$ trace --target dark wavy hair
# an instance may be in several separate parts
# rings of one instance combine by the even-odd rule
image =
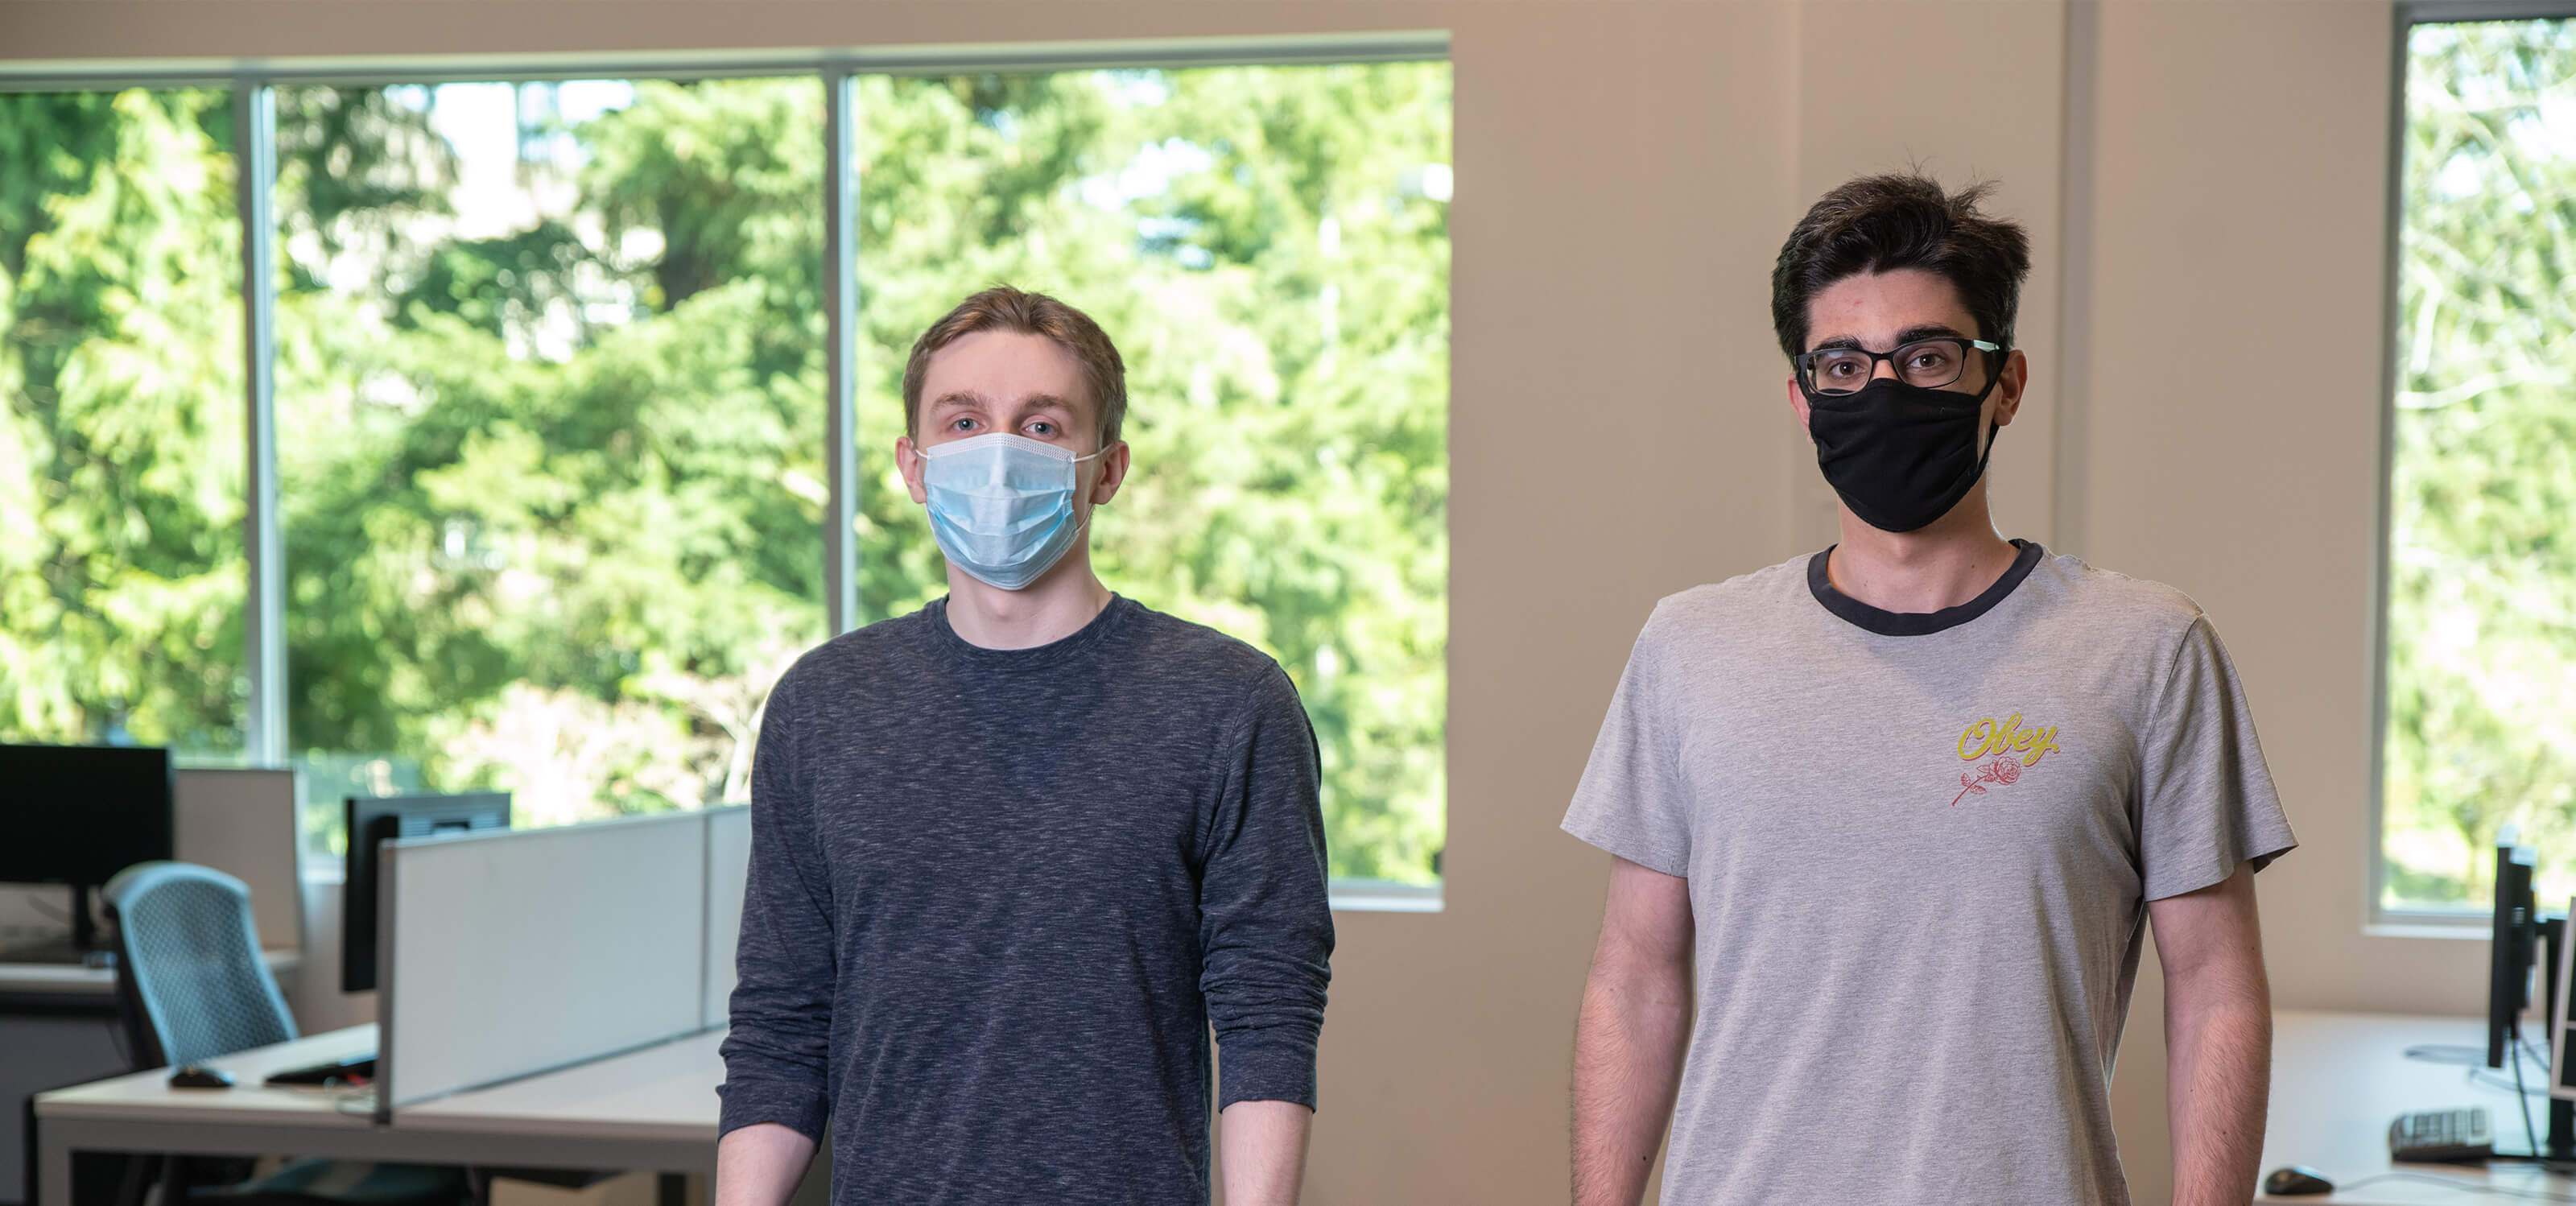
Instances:
[[[2021,286],[2029,271],[2029,239],[2021,225],[1985,215],[1978,206],[1994,186],[1982,182],[1953,193],[1920,172],[1859,177],[1826,192],[1794,227],[1779,254],[1772,278],[1774,327],[1784,353],[1793,358],[1803,353],[1809,332],[1809,304],[1818,293],[1849,276],[1903,269],[1925,269],[1951,282],[1978,325],[1978,337],[2011,348]]]

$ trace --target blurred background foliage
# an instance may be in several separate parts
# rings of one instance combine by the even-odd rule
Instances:
[[[823,91],[813,78],[279,88],[277,383],[290,747],[306,774],[316,846],[330,846],[342,794],[506,787],[527,824],[741,799],[766,689],[797,653],[824,638]],[[1287,666],[1317,724],[1336,876],[1431,883],[1444,836],[1450,71],[1445,64],[1372,64],[857,80],[860,527],[862,619],[905,614],[945,591],[941,558],[892,468],[902,360],[917,332],[967,293],[998,280],[1058,295],[1100,318],[1129,362],[1136,475],[1096,529],[1098,568],[1114,590],[1253,642]],[[244,471],[236,161],[228,92],[0,94],[0,638],[0,739],[171,743],[203,763],[236,757],[243,744]]]
[[[2386,908],[2486,908],[2492,893],[2492,847],[2505,826],[2540,849],[2540,897],[2562,909],[2576,887],[2576,517],[2576,171],[2576,20],[2416,25],[2408,49],[2388,598],[2387,720],[2383,787]]]

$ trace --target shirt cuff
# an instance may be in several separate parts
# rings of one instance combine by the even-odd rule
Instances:
[[[820,1144],[829,1112],[823,1094],[806,1085],[733,1079],[718,1087],[722,1101],[718,1138],[744,1127],[767,1122],[783,1125]]]
[[[1236,1035],[1219,1046],[1219,1111],[1239,1101],[1272,1100],[1292,1102],[1312,1110],[1316,1107],[1315,1034],[1273,1029]]]

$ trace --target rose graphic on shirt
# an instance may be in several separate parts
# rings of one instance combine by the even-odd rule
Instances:
[[[1970,794],[1984,795],[1989,787],[2009,785],[2051,753],[2060,751],[2057,725],[2028,724],[2023,712],[2014,712],[1999,721],[1991,717],[1975,721],[1962,730],[1955,750],[1962,761],[1980,763],[1974,771],[1960,774],[1961,789],[1951,803],[1954,808]]]
[[[1998,758],[1981,766],[1976,776],[1961,774],[1962,789],[1952,802],[1953,808],[1968,794],[1985,794],[1987,784],[2008,785],[2018,780],[2023,768],[2018,761],[2008,758]]]

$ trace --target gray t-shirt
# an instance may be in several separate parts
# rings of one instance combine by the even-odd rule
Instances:
[[[2293,847],[2231,662],[2199,608],[2182,594],[2025,545],[2012,570],[1974,602],[1927,615],[1884,613],[1833,590],[1822,553],[1663,599],[1639,637],[1563,827],[1580,839],[1656,871],[1688,878],[1696,931],[1697,1012],[1666,1162],[1663,1202],[1693,1206],[1849,1200],[1858,1184],[1870,1202],[2120,1206],[2127,1201],[2106,1092],[2143,942],[2145,902],[2202,889]]]

